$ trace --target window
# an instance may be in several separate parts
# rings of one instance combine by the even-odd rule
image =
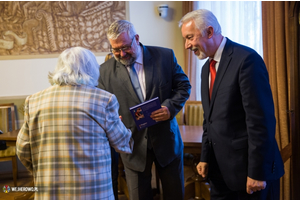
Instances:
[[[212,11],[217,18],[221,26],[222,30],[222,35],[228,38],[233,41],[244,45],[252,48],[255,50],[263,57],[262,39],[262,22],[261,5],[261,1],[198,1],[198,9],[206,9]],[[199,60],[196,72],[198,79],[196,79],[196,100],[201,101],[201,79],[200,81],[202,67],[206,60]]]

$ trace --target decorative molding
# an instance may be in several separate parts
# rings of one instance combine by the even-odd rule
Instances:
[[[24,99],[28,96],[30,95],[21,95],[19,96],[5,96],[1,97],[0,95],[0,101],[3,100],[10,100],[23,99],[24,97]]]

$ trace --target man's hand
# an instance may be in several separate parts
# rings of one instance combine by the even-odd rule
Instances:
[[[161,106],[163,107],[157,110],[152,112],[150,116],[153,120],[158,121],[164,121],[169,119],[170,117],[170,113],[167,107],[163,106]]]
[[[199,162],[197,166],[197,170],[199,174],[200,175],[204,178],[206,178],[208,173],[208,163],[204,162]]]
[[[247,177],[247,179],[246,190],[248,194],[252,194],[254,192],[259,191],[266,188],[266,181],[263,181],[255,180],[249,177]]]

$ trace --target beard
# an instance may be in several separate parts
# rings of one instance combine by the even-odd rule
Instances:
[[[139,56],[141,51],[140,52],[140,47],[139,45],[135,45],[132,51],[132,53],[126,53],[126,55],[122,57],[120,56],[122,55],[116,56],[115,55],[115,59],[122,64],[126,66],[128,66],[132,64],[136,61]],[[129,57],[129,59],[122,59],[126,57]]]
[[[203,52],[199,52],[201,53],[197,56],[199,58],[197,59],[203,60],[207,58],[208,56]]]
[[[191,50],[195,52],[197,49],[199,53],[199,55],[195,55],[199,58],[198,59],[202,60],[207,58],[208,56],[202,51],[198,48],[196,47],[192,48]]]
[[[127,60],[128,59],[123,59],[120,57],[115,57],[116,60],[122,64],[126,66],[130,65],[136,61],[136,57],[132,57],[134,56],[132,54],[128,54],[128,53],[124,56],[129,56],[131,57]]]

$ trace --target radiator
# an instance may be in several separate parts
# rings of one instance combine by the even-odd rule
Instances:
[[[203,124],[203,108],[201,103],[193,104],[188,104],[188,102],[185,106],[185,124],[188,125],[202,126]]]

